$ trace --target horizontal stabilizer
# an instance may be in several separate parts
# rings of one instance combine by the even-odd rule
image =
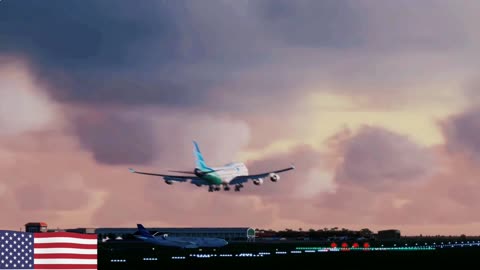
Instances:
[[[195,172],[191,171],[185,171],[173,170],[169,170],[169,172],[182,173],[186,174],[190,174],[195,175]],[[211,169],[207,169],[209,170],[201,170],[201,172],[206,174],[207,173],[211,173],[223,170],[224,169],[215,169],[217,170]]]
[[[169,172],[174,172],[178,173],[191,174],[195,175],[196,174],[192,171],[181,171],[173,170],[169,170]]]
[[[210,170],[203,171],[201,172],[208,173],[216,172],[221,171],[225,169],[215,169],[217,170],[212,169]]]

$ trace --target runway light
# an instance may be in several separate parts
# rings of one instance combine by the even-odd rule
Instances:
[[[330,248],[336,248],[337,246],[338,245],[334,242],[333,243],[332,242],[330,246],[332,247]]]

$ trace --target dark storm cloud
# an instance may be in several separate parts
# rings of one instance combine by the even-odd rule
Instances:
[[[238,81],[237,75],[233,74],[270,60],[276,48],[298,46],[297,42],[309,46],[348,47],[356,43],[358,21],[354,18],[359,18],[344,1],[331,1],[323,2],[301,1],[293,3],[282,1],[277,4],[272,1],[251,2],[243,1],[155,1],[138,3],[133,1],[76,1],[27,1],[5,1],[0,9],[0,53],[22,55],[32,60],[40,77],[50,83],[55,97],[61,100],[95,103],[158,104],[176,106],[211,104],[209,95],[218,94],[218,89],[231,80]],[[279,91],[270,83],[262,91]],[[240,92],[247,90],[243,87],[235,87],[229,91]],[[228,96],[228,88],[222,94]]]
[[[321,47],[330,48],[352,48],[364,44],[366,40],[362,30],[365,25],[365,21],[362,17],[357,5],[353,1],[333,0],[315,1],[317,0],[300,0],[296,1],[282,0],[266,0],[262,1],[253,1],[251,4],[256,6],[255,13],[261,17],[262,26],[272,33],[272,38],[277,38],[292,47],[308,47],[317,48]]]
[[[134,118],[121,115],[107,113],[103,114],[99,113],[98,115],[92,115],[88,114],[76,117],[74,123],[75,131],[79,139],[82,146],[93,153],[93,157],[99,162],[112,165],[121,164],[147,164],[152,161],[156,150],[152,147],[154,143],[154,133],[149,122],[139,117]]]
[[[40,76],[51,84],[57,98],[85,102],[103,103],[107,102],[122,103],[152,103],[174,105],[201,103],[202,93],[213,84],[222,81],[221,70],[227,68],[226,64],[234,58],[238,67],[244,59],[248,58],[248,49],[243,42],[227,42],[225,35],[244,36],[236,30],[244,31],[241,24],[237,26],[223,21],[228,17],[235,21],[235,14],[223,14],[234,12],[226,4],[211,2],[204,4],[194,4],[187,1],[156,1],[139,3],[132,1],[85,1],[10,1],[2,4],[0,11],[0,53],[15,54],[25,56],[32,60]],[[210,62],[223,66],[210,73],[205,71]]]
[[[193,78],[172,77],[175,71],[166,71],[159,75],[148,72],[149,68],[167,66],[173,62],[178,63],[184,58],[194,62],[200,54],[195,52],[184,54],[179,50],[182,41],[182,34],[179,28],[177,13],[181,11],[182,2],[168,2],[168,5],[161,2],[137,3],[133,1],[123,1],[121,5],[116,1],[77,1],[10,1],[5,3],[0,10],[0,52],[24,55],[32,60],[40,76],[51,84],[57,98],[97,103],[112,102],[135,103],[141,102],[171,104],[186,102],[190,96],[194,100],[196,92],[205,84]],[[181,99],[175,100],[173,93],[186,93]],[[186,88],[185,83],[191,83]]]
[[[88,67],[111,67],[124,64],[133,64],[135,60],[135,54],[131,54],[129,50],[142,47],[135,47],[135,43],[147,43],[159,34],[165,37],[165,42],[156,55],[169,55],[168,47],[173,47],[172,42],[168,42],[169,37],[175,37],[172,26],[172,16],[164,9],[156,8],[157,4],[140,4],[130,1],[126,1],[120,6],[117,1],[62,1],[55,0],[47,2],[43,1],[30,1],[11,1],[5,2],[0,10],[1,21],[0,25],[2,50],[13,51],[24,53],[38,61],[42,65],[57,67],[63,66],[73,71]]]
[[[385,57],[393,50],[430,48],[454,40],[462,44],[466,41],[461,21],[457,16],[462,9],[451,10],[449,4],[418,5],[362,1],[265,0],[257,1],[189,1],[185,0],[147,1],[142,2],[105,0],[38,1],[27,0],[23,1],[4,1],[0,9],[0,54],[11,54],[25,57],[32,62],[38,77],[50,84],[50,92],[59,101],[101,104],[148,104],[222,112],[242,113],[276,108],[277,104],[301,97],[306,85],[326,85],[332,91],[374,94],[377,101],[382,93],[390,99],[399,86],[414,84],[429,66],[414,64],[410,61],[397,61],[399,56]],[[441,31],[432,31],[436,24]],[[444,21],[452,24],[446,28]],[[420,61],[431,63],[430,59]]]
[[[448,149],[453,152],[460,152],[466,154],[470,158],[472,158],[476,161],[480,161],[480,107],[475,107],[464,112],[454,116],[443,124],[443,129],[446,139],[446,144]]]

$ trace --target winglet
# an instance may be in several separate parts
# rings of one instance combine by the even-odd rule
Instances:
[[[291,164],[291,168],[294,169],[296,168],[294,164],[292,162]]]
[[[131,173],[135,173],[136,172],[133,168],[129,168],[129,170]]]

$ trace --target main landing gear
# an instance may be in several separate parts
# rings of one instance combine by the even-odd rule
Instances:
[[[235,187],[234,191],[237,192],[239,192],[241,189],[242,188],[244,187],[243,184],[236,184]]]
[[[210,192],[217,191],[221,190],[220,186],[209,186],[209,190],[208,191]]]
[[[208,192],[220,191],[221,190],[221,186],[220,185],[216,186],[213,185],[209,186]],[[237,184],[236,186],[235,184],[235,189],[233,189],[237,192],[241,190],[239,189],[243,188],[243,186],[242,184]],[[231,188],[227,185],[223,185],[223,190],[226,191],[230,191]]]

